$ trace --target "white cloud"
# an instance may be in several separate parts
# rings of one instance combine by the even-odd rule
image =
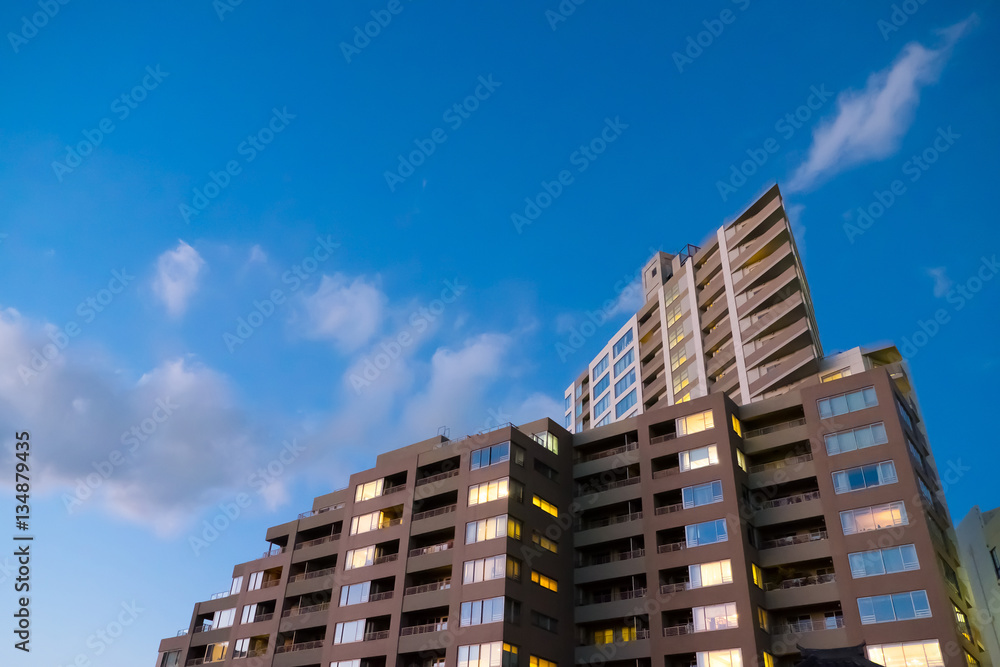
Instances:
[[[884,159],[898,151],[901,139],[912,123],[922,87],[937,81],[955,43],[979,20],[974,13],[967,19],[940,32],[942,43],[937,49],[929,49],[916,42],[908,43],[891,66],[870,76],[863,91],[847,90],[838,95],[836,116],[819,126],[813,133],[813,142],[805,162],[795,172],[789,185],[789,191],[803,190],[848,168],[868,162]]]
[[[157,260],[157,274],[153,282],[154,293],[163,301],[169,314],[174,317],[181,316],[186,309],[189,298],[197,291],[199,277],[206,263],[196,250],[181,239],[176,249],[164,252]]]
[[[954,283],[947,274],[947,267],[936,267],[927,270],[927,274],[934,279],[933,293],[935,297],[939,298],[944,296],[948,293]]]
[[[258,243],[250,248],[248,263],[252,263],[256,262],[265,263],[267,262],[267,255]]]
[[[332,276],[324,275],[318,288],[312,295],[303,295],[300,301],[305,311],[304,336],[317,340],[330,340],[346,351],[352,351],[370,341],[378,332],[385,316],[386,298],[378,286],[360,277],[351,280],[339,273]]]

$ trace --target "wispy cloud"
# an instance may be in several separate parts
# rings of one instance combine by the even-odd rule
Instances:
[[[353,351],[365,344],[378,334],[386,313],[386,296],[375,283],[362,277],[351,278],[339,273],[332,276],[324,275],[317,290],[313,294],[301,296],[301,304],[305,312],[304,336],[316,340],[330,340],[344,350]]]
[[[153,291],[164,303],[169,314],[174,318],[183,314],[187,307],[188,300],[197,290],[199,278],[206,263],[197,251],[181,239],[176,249],[164,252],[157,260],[157,273],[153,283]]]
[[[933,290],[934,296],[939,298],[944,296],[948,293],[954,283],[947,274],[947,270],[944,266],[927,269],[927,274],[934,279],[934,285]]]
[[[936,48],[928,48],[916,42],[908,43],[890,67],[870,75],[864,90],[845,90],[838,95],[836,116],[819,126],[813,133],[813,141],[805,161],[795,172],[789,185],[789,191],[804,190],[849,168],[868,162],[884,159],[898,150],[901,139],[912,123],[922,88],[937,81],[955,43],[978,22],[978,16],[973,14],[961,22],[939,31],[940,43]]]

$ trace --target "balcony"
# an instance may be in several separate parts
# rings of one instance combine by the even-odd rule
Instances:
[[[451,478],[456,476],[460,473],[458,469],[444,472],[424,478],[419,479],[414,483],[417,487]]]
[[[445,551],[454,547],[454,540],[450,540],[446,542],[419,548],[413,549],[408,552],[408,557],[412,558],[413,557]]]
[[[678,474],[681,472],[678,466],[674,467],[668,468],[658,471],[654,471],[652,475],[653,479],[658,479]]]
[[[647,592],[647,588],[638,588],[633,590],[621,591],[614,593],[602,595],[595,595],[581,602],[579,606],[584,606],[600,604],[605,604],[610,602],[630,600],[638,598],[643,598]]]
[[[404,627],[400,629],[400,636],[406,636],[424,634],[432,632],[444,631],[448,629],[448,625],[447,621]]]
[[[373,565],[377,565],[392,562],[398,560],[398,552],[393,554],[388,554],[374,559]]]
[[[838,603],[840,599],[836,578],[834,573],[793,578],[774,583],[768,582],[765,586],[765,601],[767,608],[774,610],[779,609],[799,608],[820,603]]]
[[[449,578],[427,584],[416,586],[407,587],[404,591],[404,596],[415,595],[430,592],[450,589],[451,585],[451,579]]]
[[[289,583],[320,577],[333,574],[336,569],[335,567],[325,568],[325,569],[308,572],[300,573],[289,577],[288,582]]]
[[[770,426],[746,431],[743,436],[745,440],[795,427],[807,424],[805,418],[800,418]]]
[[[670,514],[681,511],[685,508],[682,503],[677,503],[654,508],[654,515],[661,515]]]
[[[618,447],[578,457],[574,460],[574,464],[586,463],[625,453],[629,451],[638,450],[638,442],[632,442]]]
[[[412,515],[412,521],[416,521],[455,512],[457,508],[456,504],[451,505],[431,510],[416,513]]]
[[[768,463],[750,466],[748,470],[748,474],[754,474],[771,471],[778,470],[782,468],[808,462],[813,460],[812,454],[805,454],[799,456],[791,457]]]
[[[619,480],[605,484],[592,486],[584,484],[578,484],[576,490],[576,497],[586,496],[595,493],[603,492],[626,487],[640,483],[640,478],[636,476]]]
[[[806,620],[776,626],[771,630],[772,640],[772,653],[776,655],[786,655],[797,651],[796,645],[800,643],[807,643],[812,648],[834,648],[847,645],[846,627],[842,616],[832,616],[821,621]],[[804,635],[809,635],[806,642],[802,641]]]
[[[390,630],[383,630],[381,631],[377,631],[364,634],[363,641],[377,641],[381,640],[388,639],[390,635]]]
[[[296,544],[294,547],[295,551],[305,548],[319,545],[328,542],[340,539],[340,533],[338,533]]]
[[[577,560],[576,567],[587,567],[604,564],[629,560],[644,557],[645,553],[644,549],[636,549],[626,552],[616,552],[584,559],[582,558]]]
[[[642,519],[643,514],[641,511],[600,519],[596,519],[585,522],[581,520],[577,522],[576,530],[580,531],[584,531],[602,527],[606,527],[636,521]]]
[[[675,439],[677,436],[675,432],[666,434],[650,438],[650,444],[654,445],[669,441]]]
[[[307,518],[313,516],[331,511],[341,509],[345,507],[344,501],[333,505],[300,513],[298,516],[299,519]]]
[[[657,548],[657,553],[660,554],[671,553],[679,551],[686,549],[686,542],[677,542],[673,543],[669,543],[660,545]]]
[[[760,511],[780,507],[788,506],[813,500],[817,500],[821,497],[819,490],[797,494],[781,498],[778,498],[763,502],[754,509]]]
[[[661,585],[659,589],[661,594],[668,595],[686,591],[688,588],[690,582],[677,582],[679,583],[665,584]]]
[[[684,625],[672,626],[663,628],[663,636],[668,637],[679,636],[691,634],[694,632],[693,624],[689,623]]]
[[[263,553],[259,558],[266,558],[279,555],[284,553],[287,551],[287,547],[280,547],[276,549],[271,549]]]
[[[774,566],[790,562],[798,562],[823,558],[828,558],[830,554],[827,530],[816,530],[808,533],[761,542],[758,548],[760,553],[761,567]]]
[[[326,603],[289,609],[282,612],[281,617],[286,618],[324,611],[328,610],[330,606],[329,602]]]
[[[302,642],[302,643],[279,646],[275,648],[275,655],[284,653],[301,651],[313,649],[322,648],[325,640],[317,640],[319,641]]]

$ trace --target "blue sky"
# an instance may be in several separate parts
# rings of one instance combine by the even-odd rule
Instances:
[[[974,504],[996,507],[993,402],[981,379],[998,371],[999,282],[993,262],[1000,240],[993,210],[1000,82],[992,71],[1000,52],[996,7],[990,2],[912,2],[894,15],[892,2],[766,5],[757,1],[615,4],[541,2],[528,7],[375,2],[274,6],[264,2],[82,3],[40,3],[17,0],[0,9],[0,67],[7,92],[0,118],[0,420],[6,433],[32,431],[34,649],[28,658],[3,644],[4,664],[126,666],[153,660],[159,639],[187,626],[192,604],[228,587],[231,566],[263,552],[265,527],[289,520],[383,451],[434,435],[444,425],[456,436],[502,421],[560,415],[561,392],[636,304],[622,289],[655,248],[674,252],[732,218],[771,183],[779,182],[799,238],[826,352],[879,341],[920,341],[909,354],[926,421],[956,520]],[[611,299],[612,320],[571,354],[556,354],[575,329]],[[239,497],[245,506],[229,528],[199,549],[190,540]],[[0,558],[4,611],[13,609],[9,559]],[[600,154],[580,151],[603,133],[612,139]],[[31,358],[48,344],[63,345],[51,359]]]

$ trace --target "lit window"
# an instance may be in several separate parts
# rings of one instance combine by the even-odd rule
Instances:
[[[741,423],[735,415],[731,415],[733,431],[739,436],[742,437],[742,430]]]
[[[345,558],[345,564],[344,569],[349,570],[373,565],[375,558],[376,549],[374,545],[347,551]]]
[[[672,380],[674,394],[676,394],[689,385],[689,373],[690,367],[686,367],[681,371],[673,375]]]
[[[675,401],[676,404],[678,404],[686,402],[690,400],[691,396],[690,392],[687,392],[680,398]]]
[[[828,418],[876,406],[878,403],[874,387],[868,387],[863,389],[819,400],[818,407],[821,418]]]
[[[696,663],[697,667],[742,667],[741,650],[737,648],[733,649],[718,650],[696,653]]]
[[[896,483],[897,479],[896,471],[892,460],[833,472],[832,475],[834,487],[837,494],[855,491]]]
[[[728,536],[726,523],[724,519],[717,520],[691,525],[685,526],[686,542],[687,547],[693,547],[720,542],[728,541]]]
[[[684,339],[685,335],[684,327],[682,326],[668,330],[668,344],[670,349],[674,348],[678,342]]]
[[[459,646],[457,667],[516,667],[518,647],[499,641],[489,643]]]
[[[760,567],[756,564],[752,564],[752,569],[753,581],[755,585],[759,588],[764,589],[763,573]]]
[[[740,450],[736,448],[737,463],[740,468],[746,473],[748,469],[744,453]]]
[[[823,383],[850,376],[851,372],[850,368],[845,368],[821,377],[821,381]]]
[[[710,445],[705,447],[679,452],[679,470],[683,472],[697,469],[712,465],[717,465],[719,461],[718,458],[716,445]]]
[[[532,438],[545,449],[555,454],[558,454],[558,439],[555,434],[545,431],[533,434]]]
[[[687,360],[687,352],[686,345],[677,347],[679,348],[671,353],[671,371],[675,370]]]
[[[558,588],[556,580],[541,574],[538,572],[533,570],[531,574],[531,581],[536,584],[544,588],[553,592],[557,592]]]
[[[760,629],[766,632],[770,632],[770,619],[767,610],[761,607],[758,607],[758,625]]]
[[[558,517],[558,510],[555,505],[546,501],[537,495],[533,495],[532,500],[532,504],[552,516]]]
[[[682,306],[682,302],[678,302],[668,309],[666,313],[666,321],[668,327],[674,324],[678,320],[680,319],[683,313]]]
[[[723,500],[722,484],[720,480],[710,482],[696,486],[686,487],[682,489],[683,508],[688,509],[709,504],[720,502]]]
[[[468,506],[472,506],[489,502],[508,497],[510,485],[509,477],[504,477],[499,479],[478,484],[470,485],[468,497]]]
[[[520,562],[511,557],[502,554],[481,559],[467,561],[463,562],[463,584],[469,584],[498,579],[506,577],[515,580],[520,580]]]
[[[899,525],[906,525],[908,521],[902,500],[883,505],[860,508],[853,510],[844,511],[840,513],[843,531],[845,535],[871,531]]]
[[[392,524],[392,520],[386,512],[381,510],[353,517],[351,522],[350,535],[362,534],[368,532],[385,528]]]
[[[205,663],[225,661],[228,648],[229,642],[218,642],[220,643],[207,644],[204,661]]]
[[[888,439],[883,421],[870,425],[836,433],[829,434],[825,436],[826,447],[828,455],[834,455],[887,443]]]
[[[709,587],[733,582],[732,576],[731,561],[727,559],[724,560],[693,565],[688,565],[689,575],[688,588],[696,588]]]
[[[529,661],[529,667],[557,667],[557,663],[552,661],[547,660],[531,655]]]
[[[726,603],[692,608],[693,624],[694,632],[702,632],[738,628],[738,617],[735,602]]]
[[[536,531],[533,531],[532,538],[533,543],[548,551],[554,553],[558,553],[558,544]]]
[[[356,492],[355,502],[359,502],[381,496],[383,491],[384,479],[381,479],[370,482],[357,485]]]
[[[858,598],[858,603],[862,624],[869,624],[931,617],[931,611],[925,589],[917,591]]]
[[[712,410],[710,410],[676,419],[676,431],[678,436],[691,434],[714,428],[714,420]]]
[[[497,538],[508,537],[519,541],[521,534],[521,522],[505,514],[494,517],[466,523],[466,544],[470,544]]]

